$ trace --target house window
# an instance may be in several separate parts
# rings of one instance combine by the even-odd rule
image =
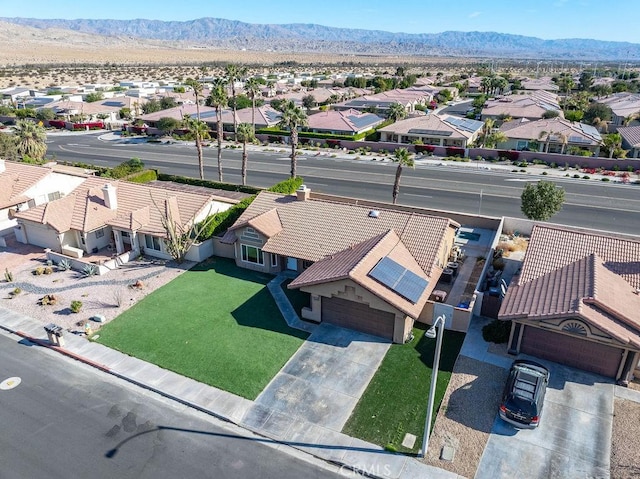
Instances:
[[[124,237],[129,237],[130,235],[128,231],[122,231],[121,234]]]
[[[159,238],[154,236],[149,235],[145,235],[145,247],[148,249],[157,251],[161,251],[161,243]]]
[[[306,269],[310,267],[313,263],[313,261],[305,260],[303,260],[303,269]]]
[[[525,140],[519,140],[518,142],[517,140],[516,150],[521,151],[522,151],[528,148],[528,144],[529,142]]]
[[[277,267],[278,265],[278,259],[277,255],[273,254],[270,255],[271,259],[271,267]]]
[[[36,203],[34,199],[30,199],[27,204],[29,208],[32,208],[36,206]]]
[[[97,238],[95,239],[104,237],[105,233],[104,232],[104,228],[100,229],[95,231],[95,236]]]
[[[264,265],[263,252],[260,248],[255,247],[242,244],[241,246],[242,250],[242,261],[257,264]]]

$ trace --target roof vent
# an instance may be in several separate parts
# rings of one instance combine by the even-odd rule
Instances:
[[[371,210],[368,215],[369,217],[374,218],[378,218],[380,215],[380,211],[376,210]]]

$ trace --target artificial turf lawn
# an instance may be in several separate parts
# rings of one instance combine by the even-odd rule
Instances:
[[[286,280],[281,283],[281,287],[289,300],[289,301],[296,312],[299,318],[302,318],[302,307],[310,307],[310,294],[302,291],[298,289],[289,289],[287,286],[294,280]]]
[[[271,277],[264,274],[238,268],[233,261],[217,258],[192,268],[144,298],[140,302],[100,329],[99,342],[133,356],[251,400],[255,399],[264,388],[305,340],[309,334],[288,327],[266,286]]]
[[[375,444],[402,452],[417,453],[422,443],[436,340],[424,337],[425,327],[417,324],[413,331],[415,336],[411,343],[391,345],[380,366],[357,405],[342,432]],[[465,334],[447,331],[444,335],[434,403],[434,420],[448,384],[455,361],[459,353]],[[410,433],[418,437],[412,449],[404,448],[401,444],[406,433]]]

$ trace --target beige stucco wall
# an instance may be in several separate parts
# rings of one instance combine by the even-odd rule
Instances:
[[[467,332],[470,322],[472,314],[472,311],[454,307],[453,316],[451,325],[447,325],[446,329],[461,332]],[[418,319],[418,322],[430,325],[433,324],[434,307],[434,303],[430,301],[425,306]]]
[[[213,255],[226,258],[235,258],[235,244],[227,244],[221,242],[221,237],[213,237]]]
[[[263,252],[263,264],[247,262],[242,260],[242,252],[241,245],[253,246],[262,249],[266,240],[262,235],[255,230],[252,232],[252,228],[247,227],[236,230],[236,235],[238,239],[234,245],[234,255],[237,266],[248,269],[272,274],[276,274],[286,267],[286,259],[277,255],[277,264],[271,267],[271,253]]]

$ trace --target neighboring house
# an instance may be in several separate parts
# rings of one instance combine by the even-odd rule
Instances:
[[[275,274],[283,270],[290,270],[301,273],[289,286],[310,293],[312,303],[301,313],[304,318],[318,322],[323,321],[373,334],[401,343],[405,341],[415,320],[432,323],[432,310],[425,305],[449,259],[459,225],[450,219],[421,213],[419,209],[410,209],[378,204],[373,207],[360,201],[326,195],[312,194],[304,185],[293,195],[288,196],[262,191],[254,201],[226,233],[221,242],[233,245],[237,266]]]
[[[411,143],[418,140],[427,145],[445,146],[466,148],[471,143],[475,141],[483,126],[483,122],[446,115],[430,114],[428,115],[401,120],[379,130],[383,142]]]
[[[551,77],[543,77],[538,79],[525,79],[521,80],[522,89],[530,91],[536,91],[559,92],[559,86],[554,83]]]
[[[614,127],[624,126],[627,121],[634,119],[638,120],[637,116],[640,115],[640,94],[625,92],[617,93],[598,99],[597,102],[609,106],[612,111],[612,118],[610,124]]]
[[[535,91],[528,94],[518,94],[508,95],[500,98],[487,101],[481,112],[481,118],[483,122],[487,119],[500,120],[509,117],[513,119],[525,118],[531,120],[535,120],[542,119],[545,113],[549,111],[557,112],[562,116],[562,111],[559,104],[557,95],[544,91]]]
[[[628,126],[626,127],[618,127],[617,132],[622,136],[622,148],[628,150],[627,158],[640,158],[640,126]]]
[[[524,353],[594,372],[625,382],[629,380],[640,357],[640,237],[620,237],[592,231],[553,226],[536,225],[533,229],[520,274],[514,278],[509,286],[498,315],[499,319],[512,321],[508,350],[513,354]]]
[[[89,121],[94,121],[99,119],[103,119],[107,122],[112,122],[118,120],[119,111],[123,108],[122,104],[130,104],[130,102],[124,102],[117,97],[109,99],[93,102],[62,100],[46,105],[45,108],[53,110],[56,115],[63,117],[68,120],[72,117],[78,115]]]
[[[49,166],[40,166],[8,161],[0,160],[0,235],[11,230],[17,223],[13,217],[14,213],[32,208],[63,197],[72,191],[86,179],[86,175],[79,173],[63,173],[55,170],[53,165]]]
[[[433,100],[435,90],[431,87],[412,87],[405,89],[396,89],[387,91],[372,95],[365,95],[360,97],[335,104],[331,107],[336,110],[345,110],[354,109],[362,111],[369,111],[377,113],[386,114],[392,104],[397,103],[402,104],[408,114],[416,111],[416,106],[420,105],[424,106]]]
[[[163,187],[161,182],[147,185],[90,177],[64,198],[16,214],[17,221],[16,236],[19,242],[47,248],[55,252],[78,258],[106,248],[116,254],[132,251],[140,253],[143,249],[146,255],[170,259],[164,240],[168,234],[162,223],[163,215],[172,219],[176,224],[186,228],[194,221],[199,222],[211,214],[228,209],[239,200],[226,197],[215,196],[209,192],[199,189],[192,192],[186,187],[179,189]]]
[[[588,151],[594,156],[598,155],[603,138],[595,127],[582,123],[569,121],[563,118],[556,117],[551,119],[543,119],[536,121],[520,121],[503,123],[500,130],[509,140],[498,145],[501,149],[537,151],[551,153],[578,153],[582,151]]]
[[[308,122],[304,130],[319,133],[353,136],[371,131],[386,120],[374,114],[370,113],[363,113],[357,110],[350,109],[338,111],[334,110],[322,111],[318,113],[308,116]]]

